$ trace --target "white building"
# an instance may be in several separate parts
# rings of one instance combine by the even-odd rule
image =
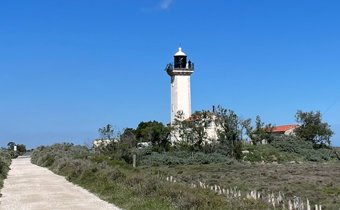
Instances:
[[[115,140],[111,139],[97,139],[93,141],[93,148],[104,147],[105,147],[112,143],[113,142],[115,142]]]

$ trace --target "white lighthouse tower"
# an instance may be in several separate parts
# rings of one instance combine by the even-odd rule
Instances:
[[[171,78],[171,123],[174,123],[175,117],[178,112],[182,112],[185,120],[191,116],[191,100],[190,79],[191,75],[194,71],[194,64],[189,60],[187,60],[187,55],[183,52],[181,46],[177,52],[174,56],[174,63],[167,64],[166,70],[168,74]]]

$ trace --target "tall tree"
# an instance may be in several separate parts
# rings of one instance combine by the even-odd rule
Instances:
[[[178,112],[175,118],[175,122],[172,128],[173,135],[178,138],[177,141],[179,145],[185,146],[193,150],[200,150],[205,142],[208,140],[208,136],[207,129],[213,121],[212,119],[213,113],[204,110],[202,111],[198,111],[193,114],[190,118],[184,119],[182,112]]]
[[[26,153],[26,146],[23,144],[18,144],[17,146],[17,150],[19,154],[20,155],[24,155],[22,154]]]
[[[219,129],[218,130],[218,134],[220,143],[226,146],[228,151],[229,155],[233,157],[239,158],[241,157],[242,147],[242,135],[243,129],[242,120],[238,117],[234,111],[218,106],[214,113],[216,117],[215,122]]]
[[[210,125],[211,127],[212,119],[212,113],[208,111],[203,111],[205,110],[201,111],[198,111],[194,113],[188,123],[189,123],[189,127],[195,140],[193,143],[193,145],[196,150],[200,150],[205,142],[208,140],[208,136],[207,129]]]
[[[138,126],[136,130],[136,137],[139,142],[151,142],[153,146],[153,148],[157,150],[159,149],[163,150],[167,150],[169,146],[170,141],[169,143],[170,128],[166,126],[163,125],[163,123],[155,121],[151,121],[147,122],[141,122]]]
[[[246,122],[245,127],[246,132],[247,136],[251,139],[252,143],[255,145],[262,142],[262,140],[266,140],[269,144],[273,139],[273,137],[270,133],[270,130],[271,132],[273,126],[270,124],[266,124],[261,120],[260,116],[256,116],[255,127],[252,127],[251,125],[251,121],[249,120]]]
[[[114,130],[111,124],[108,124],[102,128],[99,128],[98,131],[102,139],[107,139],[111,140],[112,139],[114,134]]]
[[[322,122],[322,117],[320,111],[302,112],[304,111],[298,110],[295,116],[296,120],[300,125],[295,131],[296,135],[305,140],[314,143],[315,146],[321,146],[325,145],[329,146],[331,144],[330,139],[333,135],[334,133],[331,129],[329,124],[325,122]]]
[[[126,128],[120,136],[120,140],[119,143],[121,144],[125,144],[129,146],[127,147],[133,148],[137,146],[136,131],[135,129],[131,128]]]
[[[178,111],[176,114],[171,130],[172,134],[172,138],[175,138],[177,143],[181,144],[182,145],[190,145],[193,143],[194,139],[194,138],[190,129],[189,122],[185,117],[183,111]]]

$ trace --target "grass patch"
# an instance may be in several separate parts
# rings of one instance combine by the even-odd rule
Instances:
[[[194,165],[188,166],[166,166],[149,168],[145,166],[145,171],[149,171],[150,174],[158,174],[172,175],[182,182],[190,183],[194,180],[198,180],[212,185],[216,184],[225,187],[236,187],[243,192],[248,192],[252,190],[272,192],[276,193],[283,192],[288,199],[293,199],[295,195],[304,199],[308,198],[312,204],[322,204],[323,208],[328,209],[337,209],[340,205],[340,165],[337,163],[320,163],[304,162],[300,164],[296,163],[292,164],[289,163],[279,164],[266,163],[262,164],[258,163],[246,164],[236,162],[230,165],[224,164]]]

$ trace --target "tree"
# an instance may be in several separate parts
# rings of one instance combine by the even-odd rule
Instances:
[[[135,148],[137,146],[136,131],[135,129],[131,128],[126,128],[120,136],[120,140],[119,142],[120,144],[124,144],[128,145],[129,148]]]
[[[7,144],[8,148],[8,150],[12,150],[13,152],[14,148],[14,145],[15,147],[16,143],[11,141],[12,142],[10,142]]]
[[[102,128],[99,128],[98,131],[101,137],[101,139],[107,139],[111,140],[113,138],[114,130],[112,127],[112,125],[108,124]]]
[[[175,138],[177,143],[183,146],[187,146],[192,144],[194,140],[191,130],[189,128],[189,123],[187,119],[185,119],[185,116],[183,111],[178,111],[175,116],[175,118],[171,128],[172,136],[172,138]]]
[[[169,140],[170,132],[170,128],[166,126],[163,125],[163,123],[155,121],[150,121],[148,122],[141,122],[138,126],[136,130],[136,135],[137,141],[142,142],[151,142],[152,145],[155,150],[161,150],[159,149],[167,150],[170,144]]]
[[[177,144],[187,147],[191,150],[200,150],[208,138],[207,129],[211,124],[213,122],[212,117],[213,114],[211,112],[202,110],[204,111],[198,111],[193,114],[189,119],[184,119],[184,114],[180,110],[175,117],[175,121],[172,127],[173,136],[178,139]]]
[[[218,106],[214,113],[216,117],[215,122],[219,129],[218,130],[218,135],[219,139],[218,139],[221,144],[225,145],[229,155],[233,157],[240,158],[242,153],[242,142],[243,122],[236,114],[234,111]]]
[[[329,124],[325,122],[322,122],[322,117],[320,111],[302,112],[304,111],[298,110],[295,116],[296,120],[300,125],[299,127],[295,129],[295,132],[297,136],[307,141],[309,141],[313,143],[315,147],[330,146],[331,143],[330,140],[334,133],[331,129]]]
[[[203,144],[208,140],[207,128],[211,125],[212,121],[212,113],[208,111],[196,111],[188,121],[189,129],[191,130],[194,141],[193,143],[194,149],[199,150],[201,149]]]
[[[255,127],[255,128],[251,126],[251,121],[250,119],[244,124],[247,136],[250,138],[254,145],[255,145],[262,142],[262,140],[266,140],[269,143],[271,143],[273,139],[273,137],[270,133],[273,127],[271,124],[266,124],[261,120],[260,116],[256,116]]]
[[[26,153],[26,146],[23,144],[18,144],[17,146],[17,150],[19,154],[20,155],[24,155],[22,154]]]

